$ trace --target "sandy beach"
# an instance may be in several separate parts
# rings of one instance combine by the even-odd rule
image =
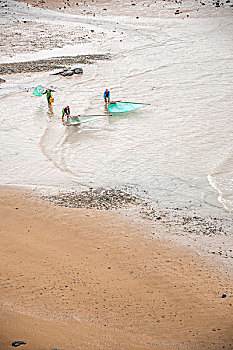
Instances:
[[[143,226],[132,224],[129,218],[118,211],[104,211],[59,207],[37,199],[29,192],[7,188],[1,188],[0,196],[1,220],[1,286],[0,349],[10,349],[13,341],[25,341],[21,348],[30,349],[200,349],[232,349],[232,280],[215,266],[198,257],[194,251],[172,244],[160,239],[152,240]]]
[[[215,152],[211,147],[218,139],[214,132],[205,148],[203,140],[209,136],[207,116],[214,116],[215,111],[204,104],[206,90],[202,86],[213,76],[212,85],[219,96],[219,87],[208,64],[200,77],[195,73],[187,87],[200,93],[189,111],[190,98],[171,100],[175,93],[185,96],[187,78],[199,65],[199,52],[217,47],[216,51],[228,65],[232,56],[227,50],[232,14],[232,0],[221,5],[194,1],[128,1],[123,3],[119,1],[22,1],[0,1],[3,12],[1,19],[2,51],[0,70],[3,110],[10,108],[13,117],[18,113],[18,123],[2,120],[3,139],[6,143],[0,161],[3,166],[0,190],[0,350],[12,349],[15,341],[21,341],[20,350],[209,350],[233,350],[233,262],[232,214],[221,205],[232,199],[229,194],[219,202],[212,188],[205,190],[207,175],[226,174],[229,181],[231,158],[227,152],[230,123],[219,121],[222,134],[227,135]],[[61,122],[61,107],[69,101],[87,113],[95,113],[94,104],[100,112],[102,107],[102,88],[108,84],[108,75],[115,93],[123,94],[128,88],[136,95],[136,85],[150,98],[155,95],[154,108],[141,118],[122,118],[122,124],[109,120],[106,125],[80,130],[65,130]],[[56,87],[54,110],[32,96],[33,89],[39,83]],[[83,77],[51,77],[48,72],[76,64],[85,65]],[[164,48],[171,54],[177,51],[176,59],[185,56],[187,69],[186,75],[180,76],[179,59],[175,66]],[[188,122],[188,118],[198,106],[205,114],[201,126]],[[221,52],[222,37],[212,33],[212,27],[221,34],[221,18],[225,18],[226,51]],[[183,38],[189,18],[191,22],[193,47],[184,47],[189,38]],[[115,185],[102,188],[98,181],[106,176]],[[227,153],[226,168],[217,168],[219,158]],[[218,65],[224,72],[217,82],[229,78],[227,68]],[[137,180],[148,175],[147,191]],[[183,190],[186,196],[176,205],[174,200]],[[231,115],[223,97],[223,114]],[[190,164],[201,163],[200,174],[194,166],[189,172]],[[82,54],[83,44],[94,51]],[[210,93],[210,106],[219,104]],[[196,54],[194,69],[188,59]],[[132,57],[139,63],[131,68],[129,64]],[[206,38],[201,37],[202,25],[206,27]],[[137,161],[142,164],[146,157],[145,168],[137,168]],[[153,165],[152,161],[157,155],[161,162]],[[180,157],[182,166],[177,166],[174,160]],[[180,101],[180,110],[176,118],[175,109]],[[22,115],[26,100],[28,114]],[[149,134],[148,141],[144,152],[143,142]],[[160,91],[165,91],[167,106],[162,93],[159,101]],[[207,173],[204,164],[211,159]],[[160,205],[162,196],[166,196],[165,204]],[[112,43],[113,53],[109,50],[108,41]],[[143,54],[154,50],[152,57]],[[199,191],[204,201],[198,202]],[[172,115],[172,124],[165,116]],[[134,138],[125,132],[129,128]],[[160,59],[159,67],[152,65]],[[140,64],[148,59],[148,66]],[[156,195],[147,199],[147,193]],[[196,148],[195,139],[201,140]],[[172,108],[167,112],[169,100]],[[137,191],[145,196],[136,196]],[[160,200],[155,200],[158,191]],[[186,175],[182,180],[182,169]],[[200,85],[193,84],[200,79]],[[60,52],[65,47],[65,54]]]

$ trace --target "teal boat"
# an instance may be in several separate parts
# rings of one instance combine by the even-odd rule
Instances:
[[[109,104],[107,108],[110,113],[123,113],[132,111],[146,106],[150,104],[141,103],[127,102],[113,102]]]

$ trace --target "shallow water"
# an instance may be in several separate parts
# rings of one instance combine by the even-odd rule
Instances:
[[[163,207],[198,208],[219,208],[223,210],[233,211],[233,159],[232,139],[233,121],[232,117],[233,105],[231,85],[233,78],[233,17],[220,18],[150,19],[143,18],[139,21],[110,17],[106,19],[96,20],[91,25],[98,31],[104,30],[106,39],[99,43],[97,39],[92,45],[92,52],[89,44],[81,46],[82,52],[90,53],[99,51],[112,54],[112,60],[95,62],[93,65],[83,66],[84,74],[66,78],[45,73],[10,76],[7,83],[1,86],[1,109],[7,111],[8,116],[1,113],[1,185],[15,185],[37,187],[50,190],[63,189],[79,189],[89,187],[118,187],[127,186],[134,192],[145,194],[154,202],[159,202]],[[64,127],[61,122],[61,108],[69,104],[72,114],[104,114],[105,110],[102,97],[105,88],[110,89],[113,100],[129,101],[151,103],[146,107],[130,113],[119,114],[84,124],[80,127]],[[52,108],[48,108],[45,97],[32,96],[33,86],[40,85],[56,87],[55,102]],[[73,54],[78,54],[78,45],[73,50]],[[85,23],[90,24],[88,17]],[[70,55],[68,47],[65,51]]]

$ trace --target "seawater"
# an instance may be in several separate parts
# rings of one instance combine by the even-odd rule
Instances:
[[[111,54],[111,60],[97,61],[93,64],[82,66],[85,74],[68,78],[41,73],[23,74],[9,77],[8,82],[1,86],[1,119],[0,160],[1,172],[0,185],[13,185],[44,189],[48,191],[71,190],[79,190],[91,187],[120,188],[126,187],[133,192],[148,197],[151,201],[164,207],[197,208],[217,208],[233,212],[233,151],[232,147],[233,113],[232,87],[233,75],[233,21],[231,17],[172,19],[143,19],[139,22],[114,17],[97,21],[91,25],[106,32],[106,40],[93,44],[93,50]],[[146,107],[130,113],[118,114],[85,124],[80,127],[63,127],[61,120],[61,109],[69,104],[72,114],[106,114],[102,96],[106,88],[110,89],[112,100],[150,103]],[[44,96],[39,98],[32,95],[33,88],[39,84],[49,87],[55,87],[53,108],[48,107]],[[75,56],[79,51],[77,47],[71,50]]]

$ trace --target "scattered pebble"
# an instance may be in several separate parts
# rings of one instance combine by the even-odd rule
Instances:
[[[91,189],[88,191],[83,191],[80,193],[70,192],[72,193],[61,193],[57,195],[47,196],[42,196],[42,199],[48,200],[57,205],[73,208],[82,208],[103,210],[107,210],[118,209],[126,206],[132,204],[139,204],[140,202],[139,198],[128,193],[124,192],[120,190],[112,189],[106,190],[101,188],[95,190]]]

